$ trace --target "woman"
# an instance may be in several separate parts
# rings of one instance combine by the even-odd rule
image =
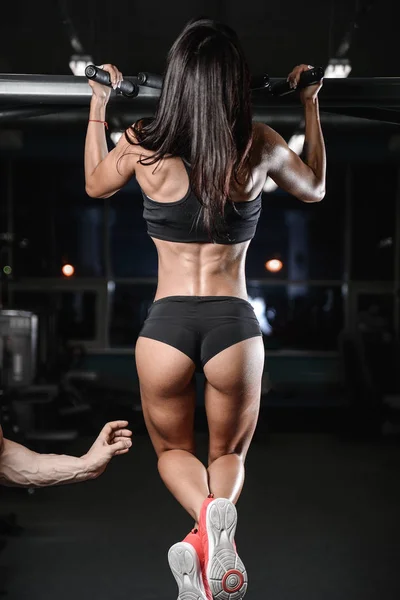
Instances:
[[[253,237],[261,209],[261,195],[267,176],[302,201],[313,202],[323,199],[325,187],[325,153],[319,118],[317,94],[322,84],[300,91],[305,111],[307,159],[304,163],[275,131],[261,123],[251,123],[249,69],[237,37],[229,27],[202,18],[188,23],[170,50],[162,89],[154,120],[141,120],[129,129],[113,151],[108,153],[103,125],[110,89],[90,81],[93,91],[85,150],[86,191],[91,197],[109,197],[125,185],[134,174],[143,192],[145,221],[158,252],[159,267],[156,297],[135,347],[144,416],[158,459],[158,468],[165,485],[196,522],[195,529],[169,551],[169,562],[179,588],[179,599],[192,594],[197,598],[241,599],[247,589],[247,574],[233,544],[237,518],[235,506],[244,482],[244,462],[257,421],[264,359],[264,349],[259,325],[247,297],[244,265],[247,249]],[[195,402],[194,373],[199,364],[205,374],[205,401],[210,439],[207,469],[195,456],[193,429]],[[105,65],[115,89],[123,75],[113,66]],[[307,65],[295,67],[288,79],[295,87]]]

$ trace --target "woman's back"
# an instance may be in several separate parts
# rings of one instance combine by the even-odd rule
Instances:
[[[135,168],[136,179],[145,194],[155,201],[168,203],[182,199],[187,193],[189,187],[188,172],[182,159],[178,157],[173,157],[164,159],[154,164],[138,163]],[[262,191],[265,182],[267,165],[265,159],[265,144],[261,134],[262,124],[254,123],[253,128],[254,137],[249,153],[250,175],[245,182],[241,185],[232,178],[229,199],[234,202],[245,202],[256,198]],[[142,158],[152,156],[153,152],[140,146],[135,146],[135,154],[140,154]]]
[[[191,193],[190,184],[190,172],[180,157],[165,158],[154,164],[138,163],[135,171],[136,177],[144,196],[144,215],[147,221],[148,230],[157,248],[159,259],[159,283],[157,297],[173,295],[230,295],[246,298],[246,289],[244,277],[244,265],[246,252],[250,241],[254,234],[260,211],[262,189],[265,183],[267,167],[263,151],[264,147],[259,124],[255,124],[252,145],[249,152],[249,161],[250,171],[248,179],[241,183],[233,179],[226,209],[226,220],[225,234],[215,235],[217,243],[213,243],[210,234],[204,230],[201,219],[189,213],[191,207],[194,214],[200,212],[201,204]],[[152,152],[138,146],[134,149],[142,158],[151,156]]]

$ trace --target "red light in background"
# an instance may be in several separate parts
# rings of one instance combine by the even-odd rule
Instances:
[[[265,265],[266,270],[267,270],[274,273],[278,272],[283,268],[283,264],[281,260],[277,259],[271,259],[266,262]]]
[[[70,277],[74,274],[75,270],[73,266],[69,264],[65,264],[64,266],[63,264],[62,271],[63,275],[67,277]]]

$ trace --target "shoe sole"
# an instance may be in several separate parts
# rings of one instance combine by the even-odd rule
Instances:
[[[168,553],[168,562],[175,579],[177,583],[179,592],[178,596],[178,600],[207,600],[203,583],[199,558],[196,551],[192,545],[186,542],[179,542],[171,547]]]
[[[247,590],[248,580],[246,570],[235,549],[234,540],[237,522],[237,513],[234,504],[227,499],[219,498],[209,504],[206,513],[206,528],[208,537],[209,557],[206,574],[213,597],[219,600],[242,600]]]

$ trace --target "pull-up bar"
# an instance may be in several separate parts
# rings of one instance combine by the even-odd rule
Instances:
[[[400,78],[348,78],[346,79],[325,79],[323,87],[319,95],[320,106],[322,111],[332,112],[400,124]],[[6,117],[8,109],[12,109],[14,116],[17,108],[29,106],[43,107],[50,106],[53,113],[59,105],[59,111],[76,107],[88,106],[92,93],[85,77],[49,75],[0,74],[0,110],[3,121]],[[294,94],[273,95],[268,88],[282,83],[282,79],[270,78],[269,86],[252,91],[252,103],[255,111],[282,110],[298,106],[298,100]],[[114,111],[126,110],[128,103],[132,107],[136,103],[149,111],[153,111],[160,93],[160,89],[141,84],[139,77],[125,77],[139,89],[136,98],[125,98],[113,92],[111,98]]]
[[[139,84],[151,88],[161,90],[163,82],[162,76],[156,74],[144,72],[140,72],[137,77],[137,83],[126,78],[121,81],[117,91],[124,96],[133,98],[138,96],[140,92]],[[282,96],[294,91],[287,80],[283,79],[271,85],[269,75],[263,75],[251,78],[250,86],[253,91],[261,89],[266,90],[275,96]],[[302,73],[298,85],[298,90],[318,83],[324,76],[325,70],[321,67],[310,67],[309,70]],[[85,70],[85,74],[87,78],[107,86],[112,87],[109,73],[101,68],[94,65],[88,65]]]

